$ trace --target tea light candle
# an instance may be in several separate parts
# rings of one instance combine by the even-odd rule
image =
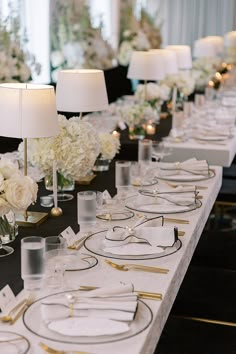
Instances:
[[[211,79],[208,83],[208,87],[211,88],[215,87],[214,86],[214,83]]]
[[[151,123],[148,123],[146,126],[146,133],[149,135],[154,135],[155,133],[155,125]]]
[[[112,135],[117,138],[120,138],[120,133],[115,130],[112,132]]]

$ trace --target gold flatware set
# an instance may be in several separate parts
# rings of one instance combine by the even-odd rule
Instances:
[[[13,325],[20,317],[23,313],[28,307],[32,302],[32,299],[30,298],[26,299],[24,299],[18,303],[5,315],[0,317],[0,321],[7,323],[8,323],[11,325]]]
[[[44,351],[50,354],[89,354],[88,352],[80,351],[76,351],[70,350],[66,351],[62,350],[57,350],[51,347],[50,347],[44,343],[40,342],[39,345]]]
[[[167,274],[169,271],[169,269],[154,267],[155,266],[150,266],[135,264],[118,264],[106,259],[105,262],[106,263],[112,267],[116,269],[121,271],[136,270],[140,270],[150,272],[158,273],[163,274]]]

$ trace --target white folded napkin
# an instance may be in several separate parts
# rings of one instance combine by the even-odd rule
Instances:
[[[119,321],[133,321],[137,307],[137,296],[133,291],[133,286],[132,285],[122,285],[96,289],[85,293],[81,293],[74,292],[47,297],[41,301],[41,312],[44,322],[47,323],[70,317],[100,318]]]
[[[192,174],[193,175],[202,175],[204,176],[209,175],[209,166],[206,160],[197,160],[196,158],[192,158],[182,162],[172,163],[159,163],[159,170],[158,172],[160,177],[175,175],[177,174],[186,175]]]
[[[53,331],[63,335],[72,336],[84,336],[89,337],[109,335],[115,335],[127,332],[130,330],[128,323],[106,319],[101,318],[79,317],[70,317],[62,320],[54,321],[48,324],[48,328]]]
[[[202,128],[195,130],[194,135],[196,137],[212,137],[216,136],[223,137],[228,137],[231,135],[232,131],[230,127],[228,126],[222,128],[222,126],[219,127],[217,126],[213,127],[208,127]]]
[[[196,190],[195,186],[191,186],[184,188],[183,186],[179,186],[173,190],[163,191],[154,190],[156,189],[150,190],[140,190],[139,193],[143,195],[149,197],[155,197],[157,202],[160,201],[160,202],[165,201],[178,205],[180,205],[187,206],[196,203],[196,198],[198,193]]]
[[[131,255],[138,255],[159,253],[163,252],[163,247],[173,246],[176,240],[176,232],[173,227],[144,227],[143,224],[134,228],[127,227],[125,228],[117,228],[115,227],[107,231],[104,242],[105,247],[104,251],[116,254]]]

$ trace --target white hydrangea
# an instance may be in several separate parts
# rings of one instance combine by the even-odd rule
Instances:
[[[120,148],[120,142],[119,138],[116,137],[111,134],[107,133],[101,133],[100,135],[99,133],[100,150],[101,156],[102,158],[110,160],[114,158],[114,157],[118,152]]]
[[[58,171],[67,178],[71,178],[77,180],[86,175],[90,172],[100,151],[100,146],[98,136],[92,125],[76,117],[70,118],[68,121],[63,115],[58,115],[59,125],[60,129],[59,133],[56,137],[32,139],[28,139],[28,158],[32,165],[38,167],[46,173],[51,173],[53,162],[55,159],[57,162]],[[19,146],[19,150],[22,151],[22,146]]]
[[[165,101],[169,99],[170,93],[170,87],[165,84],[147,83],[146,85],[140,84],[137,87],[137,89],[135,93],[135,98],[139,100],[142,100],[153,101],[155,105],[157,103],[160,105]]]
[[[188,96],[194,91],[195,85],[195,79],[191,72],[187,71],[181,71],[176,74],[168,75],[167,76],[162,82],[162,84],[164,84],[168,86],[168,87],[172,89],[175,85],[181,94],[182,93],[184,96]]]
[[[203,87],[207,86],[208,82],[213,78],[215,73],[220,69],[222,60],[219,58],[214,58],[203,57],[203,58],[196,59],[193,63],[192,74],[195,79],[196,85],[198,87]]]

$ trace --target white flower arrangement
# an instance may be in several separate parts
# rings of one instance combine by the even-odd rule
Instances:
[[[101,133],[99,134],[100,150],[101,158],[111,160],[115,157],[116,153],[118,153],[120,148],[120,142],[119,138],[112,135],[113,134],[105,133]]]
[[[57,80],[58,71],[65,68],[69,69],[78,68],[87,68],[85,69],[95,68],[104,70],[112,67],[116,65],[115,52],[107,41],[103,39],[101,26],[98,28],[93,28],[90,17],[89,8],[83,0],[75,7],[72,1],[66,2],[60,0],[58,3],[59,5],[56,10],[52,26],[51,39],[52,43],[51,62],[52,71],[51,73],[52,79],[55,83]]]
[[[36,74],[40,74],[41,66],[36,62],[35,57],[25,50],[23,48],[23,44],[19,34],[20,30],[20,26],[19,17],[11,11],[11,14],[8,18],[4,20],[0,17],[0,82],[28,82],[31,78],[31,70],[34,70]]]
[[[158,123],[160,119],[159,113],[157,109],[152,107],[148,102],[142,102],[140,103],[131,103],[133,104],[127,103],[125,104],[117,107],[117,114],[121,116],[122,120],[129,126],[141,126],[141,125],[146,123],[151,120],[153,122]]]
[[[221,69],[221,65],[222,61],[220,58],[212,58],[204,57],[194,60],[193,63],[192,74],[195,79],[195,86],[198,87],[203,87],[203,88],[207,86],[209,81],[213,78],[216,72]]]
[[[3,221],[2,217],[11,211],[15,212],[18,211],[23,211],[27,210],[28,206],[36,201],[37,197],[38,186],[31,178],[27,176],[23,176],[18,168],[12,161],[2,158],[0,161],[0,217],[0,230]]]
[[[181,71],[176,74],[168,75],[167,76],[163,81],[162,79],[162,84],[166,84],[169,88],[173,89],[174,86],[176,86],[179,92],[185,96],[189,96],[194,90],[195,86],[195,81],[194,77],[191,72],[187,71]]]
[[[160,108],[161,104],[165,101],[167,101],[170,97],[170,87],[165,84],[148,83],[146,84],[139,84],[137,87],[135,94],[135,98],[139,101],[148,101],[151,105],[153,107]]]
[[[118,54],[118,61],[120,65],[127,66],[130,61],[133,50],[143,51],[156,48],[160,48],[162,40],[161,36],[160,27],[155,24],[155,21],[157,17],[157,14],[153,16],[153,17],[149,14],[143,9],[141,10],[140,19],[136,19],[134,15],[134,10],[133,5],[127,5],[127,1],[124,0],[121,5],[121,25],[120,44]]]
[[[91,170],[100,151],[100,146],[98,136],[92,125],[82,120],[77,117],[73,117],[68,120],[62,115],[58,115],[59,125],[60,129],[59,134],[55,137],[46,138],[28,139],[28,159],[32,165],[38,167],[43,170],[45,174],[51,174],[52,172],[53,161],[56,160],[57,164],[58,172],[67,178],[78,180],[88,174]],[[22,144],[20,144],[19,151],[22,152]]]

